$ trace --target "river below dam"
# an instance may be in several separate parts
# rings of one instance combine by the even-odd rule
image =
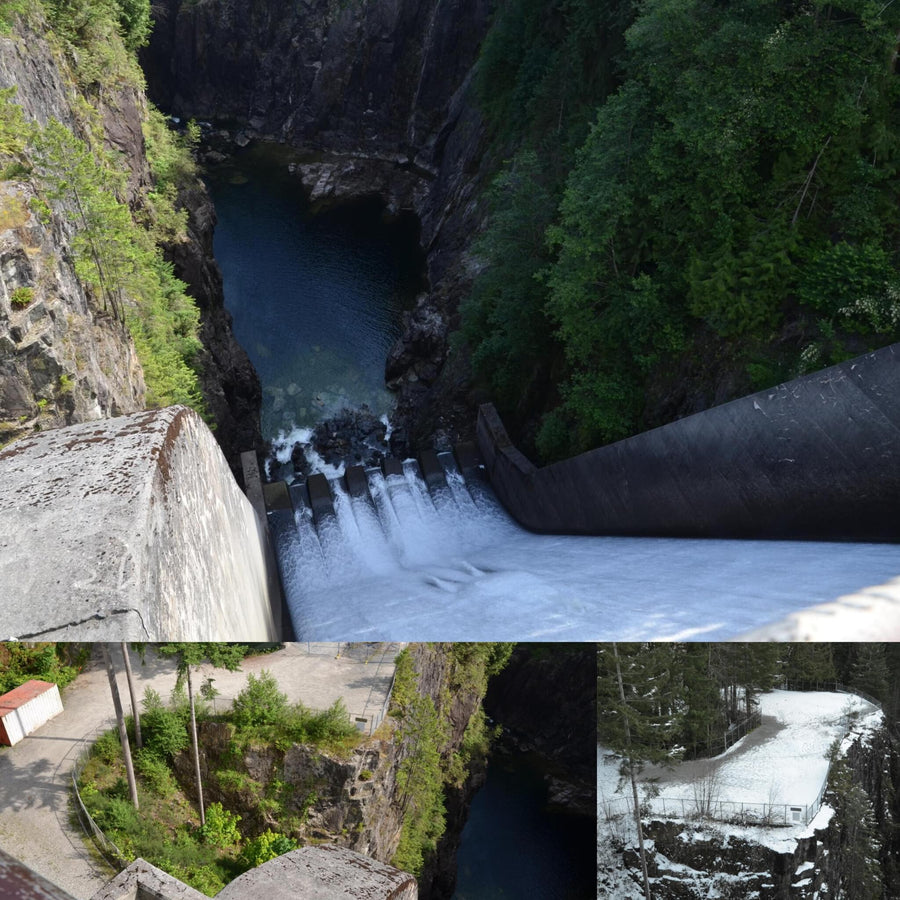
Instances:
[[[386,220],[380,203],[372,198],[316,213],[308,203],[300,178],[288,169],[296,155],[287,149],[273,144],[258,144],[213,169],[207,179],[218,217],[213,250],[223,275],[226,307],[234,318],[234,332],[259,374],[263,392],[261,427],[264,440],[312,426],[346,408],[368,407],[378,417],[391,410],[392,396],[384,386],[384,366],[389,349],[399,335],[402,310],[411,306],[424,277],[415,224],[410,219]]]
[[[332,481],[336,515],[325,526],[314,526],[307,508],[277,537],[279,563],[296,634],[300,640],[600,640],[728,639],[806,607],[885,582],[900,573],[898,545],[773,541],[692,540],[536,535],[519,528],[484,487],[467,484],[448,466],[448,489],[432,496],[409,463],[403,476],[368,473],[370,498],[351,497]],[[290,172],[291,151],[263,144],[220,165],[209,180],[219,219],[214,248],[223,273],[226,305],[234,317],[235,332],[260,374],[263,391],[262,435],[271,441],[281,436],[286,463],[294,435],[347,408],[367,407],[384,417],[392,406],[383,379],[385,357],[398,334],[401,316],[422,286],[422,259],[412,222],[387,221],[378,202],[364,202],[317,213],[307,203],[299,178]]]
[[[596,885],[595,861],[596,823],[592,817],[574,815],[548,806],[548,791],[539,759],[532,754],[497,751],[491,755],[485,783],[473,798],[457,855],[457,885],[451,900],[506,900],[529,897],[545,900],[587,900],[595,895]]]

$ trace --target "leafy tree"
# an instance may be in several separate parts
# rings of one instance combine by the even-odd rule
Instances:
[[[263,669],[258,678],[250,672],[247,678],[247,685],[235,698],[232,709],[235,724],[239,727],[275,724],[284,720],[289,706],[287,696],[279,690],[277,680],[267,671]]]
[[[482,53],[482,105],[506,146],[538,151],[536,207],[564,191],[553,220],[537,208],[533,221],[548,223],[543,312],[536,307],[541,291],[527,284],[519,331],[508,324],[513,306],[491,282],[504,270],[489,263],[519,252],[504,217],[523,222],[528,198],[503,187],[514,165],[498,179],[485,238],[487,266],[476,284],[465,334],[484,376],[508,348],[514,370],[529,344],[549,370],[549,384],[525,405],[547,410],[536,444],[545,459],[578,452],[661,422],[669,407],[649,408],[646,396],[699,390],[712,399],[721,373],[745,373],[732,390],[755,388],[900,336],[900,215],[895,201],[900,156],[898,86],[893,71],[900,12],[894,5],[845,0],[841,4],[694,0],[653,0],[640,4],[539,3],[511,0],[501,8]],[[611,53],[598,80],[578,77],[582,39],[601,34]],[[491,388],[503,399],[503,363]],[[590,128],[573,143],[575,119]],[[556,333],[540,335],[541,314]],[[549,124],[558,111],[557,143]],[[713,365],[690,366],[699,355]],[[693,383],[672,385],[674,374]]]

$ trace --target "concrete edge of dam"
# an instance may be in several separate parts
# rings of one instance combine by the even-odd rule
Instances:
[[[604,535],[837,540],[900,542],[900,343],[539,469],[513,446],[493,405],[480,407],[476,434],[488,477],[499,500],[520,524],[536,532]]]
[[[5,639],[110,640],[219,640],[264,641],[281,638],[280,597],[272,597],[271,572],[266,560],[267,528],[238,486],[210,430],[197,413],[185,407],[170,407],[38,433],[0,450],[0,611]]]

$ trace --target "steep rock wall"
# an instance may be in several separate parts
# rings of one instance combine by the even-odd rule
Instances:
[[[562,645],[518,644],[506,668],[492,680],[485,702],[486,713],[503,726],[505,740],[517,751],[535,751],[548,762],[547,776],[552,804],[572,812],[594,816],[596,809],[596,773],[594,763],[594,750],[597,735],[596,698],[597,675],[595,646],[586,644]]]
[[[694,824],[678,821],[645,820],[645,836],[648,842],[648,868],[653,896],[662,900],[697,900],[712,896],[741,900],[748,897],[770,900],[810,900],[819,896],[839,896],[839,887],[846,878],[845,835],[858,824],[846,818],[857,814],[846,813],[832,786],[825,795],[826,806],[800,836],[781,839],[785,829]],[[868,729],[845,738],[839,753],[851,770],[853,783],[863,790],[882,841],[882,871],[889,880],[897,875],[888,871],[893,850],[890,844],[895,828],[889,804],[893,795],[890,764],[897,757],[888,729],[883,726],[874,730]],[[641,865],[634,846],[625,849],[624,862],[636,887],[641,883]],[[884,896],[892,896],[893,881],[887,880]],[[601,872],[601,886],[609,874]]]
[[[0,445],[32,431],[133,412],[144,407],[143,375],[130,338],[120,324],[89,301],[75,273],[70,249],[71,229],[59,216],[38,215],[35,192],[27,181],[8,180],[0,183],[0,405]],[[16,87],[15,100],[22,107],[27,118],[44,125],[52,118],[73,127],[73,94],[45,38],[22,25],[8,37],[0,37],[0,88]],[[126,90],[108,100],[102,118],[111,125],[109,144],[118,148],[129,143],[133,136],[136,97]],[[130,185],[135,187],[146,180],[146,163],[135,155]],[[11,303],[16,288],[32,288],[34,299],[25,307]]]
[[[232,755],[230,726],[217,723],[202,724],[204,790],[210,802],[217,801],[238,812],[255,832],[280,828],[277,811],[260,807],[259,798],[281,790],[286,811],[301,823],[293,833],[301,841],[330,843],[388,863],[397,851],[404,819],[406,780],[399,777],[402,764],[416,749],[417,738],[403,735],[402,726],[391,716],[373,737],[366,739],[345,758],[311,746],[296,744],[288,748],[258,747],[245,751],[237,762]],[[446,738],[440,753],[445,763],[461,747],[466,729],[482,700],[480,687],[460,687],[454,683],[454,664],[447,646],[415,644],[410,646],[419,696],[430,698],[447,723]],[[469,778],[460,786],[447,786],[445,794],[448,813],[446,836],[418,879],[421,898],[452,896],[455,873],[455,852],[472,794],[483,778],[483,761],[476,761]],[[176,762],[180,781],[192,791],[193,769],[189,756],[183,753]],[[240,768],[241,778],[220,775],[223,769]]]
[[[37,430],[135,412],[146,406],[143,376],[129,333],[87,296],[74,271],[71,247],[73,215],[42,214],[30,183],[13,179],[0,183],[0,267],[4,283],[0,307],[0,443]],[[258,425],[260,400],[258,382],[244,351],[235,342],[223,304],[220,277],[211,255],[213,212],[202,184],[196,182],[183,191],[180,201],[190,213],[188,240],[169,247],[169,254],[201,310],[201,383],[222,446],[234,470],[239,469],[239,452],[260,443]],[[20,22],[8,37],[0,37],[0,89],[15,86],[14,102],[22,107],[27,119],[45,125],[53,118],[79,133],[77,106],[84,104],[63,62],[43,34]],[[127,169],[127,201],[139,206],[152,183],[142,128],[146,112],[146,97],[132,85],[104,89],[93,99],[107,148],[119,154]],[[33,287],[34,299],[26,308],[11,305],[11,293],[18,287]]]
[[[378,193],[392,210],[409,209],[419,216],[431,287],[414,313],[404,319],[404,334],[391,356],[388,381],[399,394],[394,443],[401,454],[417,443],[429,443],[434,432],[447,445],[471,433],[471,409],[465,401],[466,372],[448,358],[447,335],[471,276],[464,253],[481,217],[478,199],[485,131],[470,92],[471,73],[488,21],[490,5],[486,0],[397,0],[376,3],[312,0],[288,6],[275,0],[166,0],[155,6],[157,25],[142,59],[152,97],[166,110],[185,117],[218,120],[241,132],[241,141],[259,136],[325,155],[298,167],[298,172],[316,200]]]

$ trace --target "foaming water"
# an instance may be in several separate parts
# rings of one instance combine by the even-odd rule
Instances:
[[[338,482],[332,482],[336,515],[314,526],[308,509],[295,512],[296,529],[279,537],[283,578],[297,637],[306,640],[601,640],[726,639],[801,609],[894,578],[900,566],[900,549],[896,545],[795,542],[664,539],[535,535],[515,525],[481,481],[466,482],[444,459],[447,487],[430,493],[410,463],[401,475],[386,476],[376,469],[368,473],[369,498],[350,497]]]

